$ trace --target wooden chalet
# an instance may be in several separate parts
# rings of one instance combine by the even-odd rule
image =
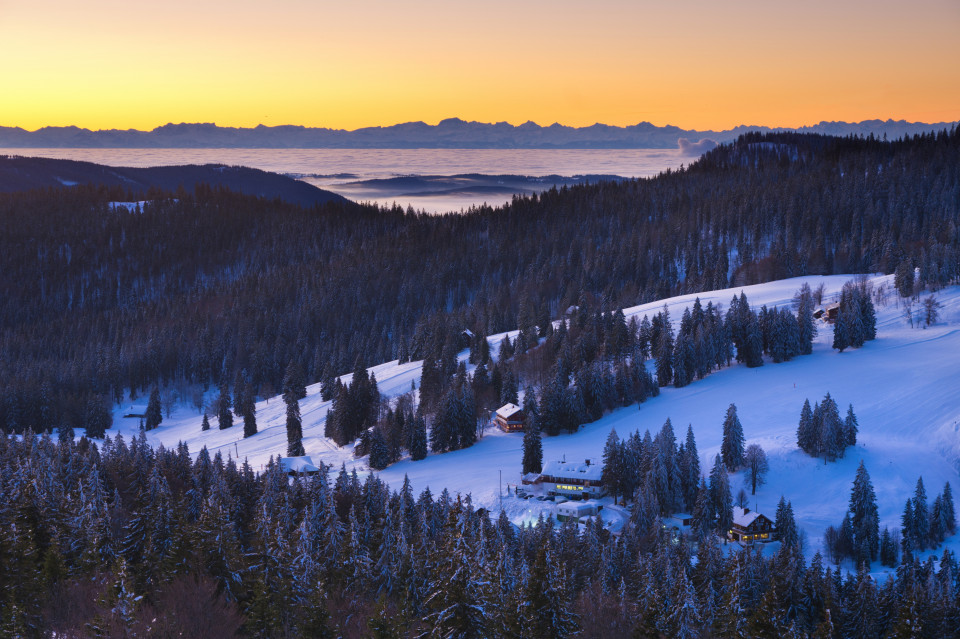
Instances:
[[[505,432],[518,432],[523,430],[525,419],[525,415],[520,407],[511,403],[507,403],[495,412],[494,420],[497,426]]]
[[[758,512],[752,511],[748,508],[733,507],[733,526],[728,532],[728,537],[733,541],[744,543],[760,542],[765,543],[773,540],[775,530],[773,522],[766,516]]]
[[[306,475],[310,476],[317,475],[321,472],[319,467],[313,464],[311,457],[306,455],[295,457],[282,457],[280,460],[281,467],[289,476],[298,475]]]
[[[834,323],[838,317],[840,306],[838,302],[825,307],[821,307],[815,310],[813,314],[814,319],[820,320],[827,323]]]
[[[602,482],[602,465],[593,463],[588,459],[581,463],[561,461],[550,461],[545,465],[541,474],[543,483],[546,487],[548,495],[560,495],[573,499],[584,499],[599,498],[607,494]]]
[[[138,418],[142,419],[146,417],[147,409],[147,405],[133,404],[125,408],[122,413],[122,418]]]

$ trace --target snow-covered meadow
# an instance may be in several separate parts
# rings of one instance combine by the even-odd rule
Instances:
[[[898,527],[905,500],[912,495],[917,478],[922,475],[930,501],[950,481],[956,494],[960,482],[960,287],[951,287],[935,294],[943,306],[938,324],[927,328],[910,328],[892,291],[885,306],[878,306],[878,338],[861,348],[839,353],[831,349],[832,327],[821,325],[812,355],[755,369],[736,364],[680,389],[665,388],[657,398],[615,411],[569,435],[543,439],[544,459],[600,457],[611,427],[623,437],[635,430],[656,432],[669,416],[679,438],[692,423],[705,474],[721,444],[721,426],[727,405],[735,402],[748,444],[758,442],[766,451],[771,464],[767,484],[758,489],[750,504],[771,517],[781,494],[792,502],[798,525],[806,531],[808,555],[820,549],[825,527],[841,523],[858,463],[863,459],[874,483],[882,526]],[[506,496],[506,485],[519,482],[522,434],[506,434],[489,427],[481,440],[471,448],[429,457],[419,462],[404,460],[379,473],[395,488],[408,476],[416,492],[428,486],[436,494],[446,487],[451,493],[470,493],[476,506],[499,511],[501,481],[504,489],[503,506],[516,523],[535,518],[546,503]],[[246,458],[255,469],[286,450],[285,411],[280,397],[257,403],[258,435],[244,440],[242,424],[221,432],[214,417],[210,431],[201,432],[201,415],[184,404],[146,437],[153,445],[173,446],[183,440],[195,455],[203,446],[227,456]],[[829,464],[806,455],[796,447],[796,428],[803,400],[818,401],[829,391],[844,413],[851,403],[861,426],[857,445],[842,459]],[[305,449],[315,462],[367,472],[366,460],[353,458],[351,447],[340,448],[322,435],[329,402],[322,401],[316,384],[301,403]],[[732,296],[743,290],[754,307],[787,305],[804,280],[814,288],[823,282],[829,301],[852,276],[799,278],[699,294],[701,302],[713,301],[727,307]],[[382,394],[396,396],[419,384],[420,361],[402,365],[392,362],[373,367]],[[628,316],[655,313],[666,303],[675,324],[697,295],[687,295],[624,310]],[[122,417],[119,408],[110,434],[136,435],[139,420]],[[892,287],[891,275],[872,278],[874,285]],[[503,335],[489,337],[494,354]],[[732,481],[734,494],[742,484],[739,476]],[[956,536],[947,543],[960,550]]]

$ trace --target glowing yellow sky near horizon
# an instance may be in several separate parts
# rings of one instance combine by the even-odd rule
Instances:
[[[593,3],[533,0],[466,2],[461,0],[355,1],[347,3],[301,0],[167,0],[162,2],[31,0],[0,0],[0,125],[34,129],[45,126],[148,129],[170,122],[215,122],[222,126],[295,124],[349,129],[419,120],[434,123],[447,116],[482,121],[628,125],[642,121],[702,129],[725,129],[741,123],[797,127],[825,120],[901,119],[932,122],[960,120],[960,4],[959,0],[760,2],[598,0]]]

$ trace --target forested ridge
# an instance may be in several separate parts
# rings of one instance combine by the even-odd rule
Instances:
[[[291,359],[301,366],[309,382],[401,356],[437,359],[465,327],[480,335],[517,328],[521,314],[541,325],[574,304],[609,310],[683,293],[812,273],[889,272],[902,265],[919,267],[925,285],[936,287],[957,279],[960,266],[960,130],[893,141],[794,134],[748,135],[714,150],[688,168],[646,179],[575,186],[515,200],[506,207],[439,216],[337,202],[309,209],[200,186],[192,193],[132,193],[116,188],[77,187],[0,195],[0,422],[8,431],[41,430],[64,423],[80,427],[96,402],[119,401],[125,388],[143,392],[153,386],[202,387],[248,381],[260,397],[278,393]],[[109,202],[145,199],[151,200],[133,213]]]

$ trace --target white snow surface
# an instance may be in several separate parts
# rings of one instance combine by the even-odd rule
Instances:
[[[736,364],[680,389],[669,387],[646,403],[618,409],[573,434],[543,438],[544,460],[600,458],[611,427],[622,437],[648,428],[654,435],[669,416],[680,443],[689,424],[693,425],[703,474],[707,474],[720,447],[724,414],[730,403],[736,404],[747,443],[761,444],[771,464],[766,482],[750,500],[750,508],[772,517],[781,494],[792,503],[798,526],[806,532],[808,556],[821,549],[825,527],[841,524],[857,466],[863,459],[876,491],[881,527],[898,528],[905,500],[912,495],[918,477],[922,475],[930,504],[948,480],[957,496],[960,489],[960,287],[954,286],[935,293],[942,305],[940,322],[928,328],[909,328],[893,293],[885,306],[877,307],[878,337],[858,350],[832,351],[832,327],[820,324],[812,355],[752,369]],[[488,427],[482,439],[469,449],[434,455],[418,462],[403,460],[378,473],[396,490],[407,475],[416,493],[429,486],[432,492],[471,493],[474,504],[498,513],[501,505],[515,523],[535,522],[540,513],[552,514],[554,502],[520,499],[507,491],[520,481],[523,435]],[[212,452],[247,459],[257,471],[273,456],[286,454],[285,410],[281,399],[276,397],[257,403],[258,435],[243,440],[242,419],[223,432],[212,417],[210,431],[201,432],[201,415],[184,404],[146,436],[150,444],[170,447],[185,441],[195,456],[204,445]],[[841,460],[827,464],[804,453],[796,446],[796,428],[803,400],[818,401],[829,391],[844,414],[851,403],[859,421],[858,443]],[[351,446],[340,448],[322,435],[329,403],[321,400],[318,385],[310,385],[301,404],[305,450],[314,462],[368,472],[366,459],[354,459]],[[833,301],[843,284],[854,276],[805,277],[698,294],[704,306],[710,300],[727,307],[732,296],[744,291],[753,307],[788,305],[803,282],[826,286],[825,304]],[[412,381],[419,385],[421,361],[400,365],[395,361],[372,367],[382,394],[396,396],[410,390]],[[666,304],[676,327],[684,310],[698,295],[690,294],[627,309],[626,316],[654,314]],[[139,420],[116,416],[111,434],[136,435]],[[625,510],[607,506],[602,513],[618,528]],[[892,276],[874,276],[871,282],[892,288]],[[734,495],[742,484],[742,471],[731,478]],[[959,534],[946,542],[955,551],[960,551]],[[488,337],[494,354],[503,334]]]

